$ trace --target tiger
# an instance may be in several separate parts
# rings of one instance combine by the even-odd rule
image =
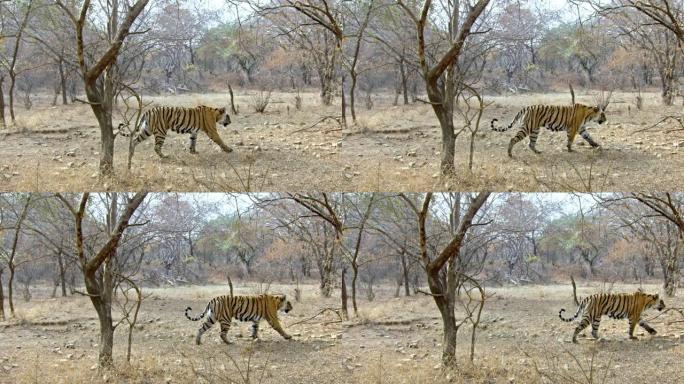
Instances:
[[[217,108],[201,105],[194,108],[162,106],[156,106],[146,111],[142,116],[139,124],[133,133],[140,131],[132,143],[133,148],[153,134],[155,138],[155,145],[154,149],[160,158],[168,158],[161,150],[168,130],[180,133],[190,133],[190,138],[189,152],[197,155],[196,146],[197,135],[200,130],[205,132],[225,153],[233,152],[231,148],[223,142],[216,129],[217,122],[225,127],[231,124],[230,116],[226,112],[226,108]],[[125,137],[130,137],[130,134],[121,129],[127,125],[119,124],[118,134]]]
[[[654,306],[658,311],[662,311],[665,307],[663,300],[659,298],[658,294],[653,295],[638,291],[634,293],[621,293],[617,294],[603,293],[595,294],[587,297],[581,301],[574,316],[570,318],[564,318],[562,314],[566,309],[559,310],[559,318],[565,322],[570,322],[577,318],[582,311],[584,313],[582,319],[575,329],[572,339],[573,343],[577,343],[577,335],[591,323],[592,328],[591,335],[598,340],[598,333],[601,317],[606,315],[614,319],[619,319],[628,318],[629,322],[628,334],[630,339],[634,340],[638,339],[633,334],[635,328],[637,324],[643,328],[651,335],[655,335],[658,332],[647,323],[641,319],[642,312]]]
[[[567,152],[573,152],[572,145],[577,133],[594,148],[601,148],[599,144],[590,136],[585,126],[589,121],[595,121],[599,124],[606,122],[605,112],[607,105],[589,106],[577,103],[571,106],[559,106],[537,105],[527,106],[520,110],[513,120],[507,127],[503,126],[499,127],[494,125],[499,119],[493,119],[490,124],[492,131],[503,132],[509,130],[522,118],[523,126],[510,141],[508,147],[508,156],[512,158],[512,147],[528,135],[530,136],[529,147],[536,155],[541,153],[536,147],[536,142],[542,126],[552,131],[567,131]]]
[[[284,294],[261,294],[253,296],[238,296],[226,295],[216,297],[209,301],[204,311],[196,317],[192,317],[187,313],[192,310],[190,306],[185,309],[185,317],[192,321],[198,321],[207,315],[207,319],[198,330],[195,341],[197,345],[201,345],[201,338],[204,332],[211,328],[216,321],[220,324],[220,337],[227,345],[232,343],[226,336],[233,318],[242,321],[252,321],[251,334],[252,339],[257,339],[260,319],[265,319],[273,329],[286,339],[292,339],[282,328],[276,313],[280,310],[287,313],[293,309],[292,305]]]

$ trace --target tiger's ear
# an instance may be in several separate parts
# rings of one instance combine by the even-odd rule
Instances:
[[[224,107],[222,107],[218,109],[219,113],[224,114],[226,112],[226,108]]]
[[[594,106],[593,109],[594,112],[599,112],[600,108],[598,106]]]

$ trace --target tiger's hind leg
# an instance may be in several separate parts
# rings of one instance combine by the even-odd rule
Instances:
[[[221,329],[220,336],[223,341],[229,345],[233,343],[228,339],[227,334],[230,328],[230,320],[226,321],[220,321],[220,325]]]
[[[515,136],[510,140],[508,148],[508,156],[512,158],[512,150],[515,144],[516,144],[522,140],[527,136],[527,133],[524,127],[523,128],[519,130]]]
[[[657,334],[657,331],[651,327],[648,323],[642,320],[641,319],[638,323],[640,327],[641,327],[647,331],[650,335],[654,335]]]
[[[540,132],[540,127],[539,127],[532,129],[530,133],[530,137],[529,148],[536,154],[541,154],[542,152],[536,149],[536,143],[538,136]]]
[[[633,334],[638,321],[634,321],[631,317],[629,320],[629,327],[628,331],[629,339],[633,340],[637,340],[638,338]]]
[[[191,154],[196,154],[198,153],[196,150],[197,132],[193,132],[190,134],[189,145],[189,150]]]
[[[572,342],[577,344],[577,337],[580,332],[584,329],[589,326],[590,322],[588,317],[584,316],[582,319],[575,329],[573,336]]]
[[[596,338],[594,339],[599,339],[598,330],[599,330],[600,322],[600,318],[599,318],[591,321],[592,331],[591,330],[592,337]]]
[[[161,135],[155,135],[155,147],[154,149],[160,158],[164,159],[168,158],[168,156],[164,154],[163,155],[162,148],[165,140],[165,136]]]
[[[204,333],[212,327],[215,321],[213,314],[210,314],[207,318],[207,319],[202,325],[199,329],[196,336],[196,344],[199,345],[201,344],[201,338],[203,334]]]
[[[259,321],[253,321],[251,328],[252,329],[251,334],[252,339],[257,339],[258,335],[259,323]]]

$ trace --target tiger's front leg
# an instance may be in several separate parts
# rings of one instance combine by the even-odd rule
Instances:
[[[207,134],[213,142],[214,141],[224,152],[229,153],[233,151],[230,147],[223,142],[221,138],[218,134],[217,132],[207,132]]]
[[[278,333],[286,339],[288,339],[288,340],[292,338],[292,336],[286,333],[282,328],[277,318],[272,320],[268,320],[268,321],[272,328],[278,332]]]
[[[650,335],[654,335],[657,334],[657,331],[653,328],[646,322],[642,320],[640,320],[638,324],[639,324],[639,326],[646,330]]]
[[[580,134],[583,139],[587,142],[594,148],[600,148],[600,144],[599,144],[595,141],[592,138],[583,126],[580,131]]]
[[[572,150],[572,145],[574,141],[576,134],[576,130],[572,129],[571,129],[567,131],[567,148],[568,152],[574,152],[573,148]]]

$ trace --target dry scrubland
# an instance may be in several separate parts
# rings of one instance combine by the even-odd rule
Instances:
[[[487,108],[475,144],[475,165],[472,173],[465,170],[467,138],[463,133],[457,141],[457,176],[446,180],[439,179],[440,134],[436,119],[429,106],[422,104],[392,107],[390,96],[376,97],[374,110],[368,111],[358,105],[359,122],[342,135],[336,122],[328,120],[311,127],[323,117],[339,114],[337,107],[321,107],[316,94],[304,94],[303,111],[294,111],[294,94],[277,93],[265,114],[253,113],[249,106],[252,95],[245,93],[236,97],[241,113],[233,118],[233,124],[219,131],[225,142],[236,150],[226,155],[204,135],[198,141],[199,155],[191,155],[186,149],[188,136],[171,133],[163,148],[172,158],[161,162],[153,151],[153,140],[149,139],[137,149],[132,172],[126,172],[127,138],[118,138],[116,144],[116,174],[114,179],[99,181],[97,175],[99,132],[90,109],[83,104],[49,107],[46,99],[40,99],[31,111],[18,110],[18,125],[0,132],[0,180],[4,190],[60,191],[101,189],[128,190],[146,187],[152,190],[197,191],[210,190],[295,191],[299,190],[420,191],[431,189],[481,189],[527,191],[600,191],[649,189],[672,190],[684,184],[684,156],[684,131],[667,132],[680,126],[671,121],[650,128],[664,116],[681,114],[681,106],[661,107],[657,94],[644,94],[644,109],[637,112],[633,105],[635,94],[615,93],[607,114],[608,122],[602,126],[592,124],[588,131],[603,146],[602,150],[592,150],[578,137],[575,154],[565,152],[565,135],[544,130],[540,136],[538,148],[544,153],[537,156],[527,149],[526,140],[514,148],[515,160],[506,156],[507,143],[516,132],[497,133],[489,131],[489,120],[496,118],[506,125],[522,106],[536,103],[568,104],[568,93],[496,96],[485,100],[494,103]],[[224,93],[146,98],[157,103],[176,105],[226,105],[229,99]],[[592,95],[578,94],[578,102],[595,103]]]
[[[472,173],[467,171],[468,132],[460,135],[456,144],[458,176],[445,180],[439,180],[439,154],[441,150],[441,133],[431,107],[425,104],[391,107],[389,101],[376,103],[377,109],[360,113],[359,125],[345,132],[343,145],[344,175],[352,190],[366,191],[371,190],[423,191],[429,189],[442,190],[446,189],[467,190],[487,188],[499,191],[556,191],[669,190],[680,188],[684,183],[684,131],[666,132],[682,127],[672,120],[643,132],[636,132],[650,127],[667,115],[681,116],[680,98],[675,106],[663,108],[656,93],[644,93],[644,110],[638,111],[634,107],[635,93],[615,93],[607,112],[608,122],[601,126],[593,122],[589,127],[590,134],[603,146],[602,150],[593,150],[578,136],[574,144],[575,154],[565,151],[566,135],[543,129],[536,147],[544,153],[535,156],[527,147],[527,138],[514,147],[514,160],[509,159],[506,153],[509,140],[515,135],[515,128],[503,133],[490,131],[489,125],[491,118],[499,118],[499,124],[508,124],[522,107],[532,104],[568,105],[571,97],[567,93],[488,96],[484,98],[486,103],[493,103],[485,111],[479,133],[475,142],[474,166]],[[577,102],[596,105],[593,95],[578,93]],[[462,125],[456,118],[456,127]]]
[[[18,302],[17,318],[0,324],[0,383],[50,382],[55,383],[93,382],[173,383],[178,382],[230,382],[225,378],[239,379],[238,367],[245,374],[249,363],[251,383],[433,383],[456,382],[489,383],[541,383],[540,372],[549,375],[558,383],[571,382],[561,377],[571,377],[584,384],[582,370],[589,371],[592,350],[596,352],[593,366],[595,378],[605,378],[605,383],[674,383],[684,381],[684,324],[678,314],[668,311],[650,322],[660,332],[654,338],[637,329],[638,342],[627,340],[627,322],[604,318],[600,332],[602,339],[598,342],[582,336],[577,346],[569,342],[575,324],[559,322],[557,315],[559,308],[573,309],[570,285],[490,289],[493,294],[483,312],[483,328],[478,335],[475,365],[467,363],[468,328],[459,333],[460,370],[443,372],[439,367],[441,323],[431,298],[424,296],[393,298],[391,287],[378,288],[375,302],[360,301],[360,317],[349,321],[324,324],[335,319],[332,315],[320,316],[302,324],[294,324],[315,315],[321,308],[338,306],[337,298],[323,299],[319,297],[315,286],[305,286],[301,303],[294,303],[294,311],[280,317],[287,331],[295,336],[288,342],[263,323],[260,341],[253,343],[248,339],[250,323],[234,323],[229,335],[235,344],[226,347],[220,340],[217,326],[206,333],[201,346],[193,344],[198,324],[184,319],[183,310],[189,304],[197,313],[209,298],[227,291],[220,286],[147,289],[148,298],[141,309],[139,329],[135,333],[131,366],[124,362],[125,332],[118,329],[115,342],[116,368],[108,373],[95,370],[99,334],[95,314],[86,297],[46,299],[47,290],[35,294],[36,299],[28,303]],[[581,295],[599,291],[604,286],[594,284],[579,289]],[[236,288],[238,293],[255,293],[259,286],[253,284]],[[272,286],[271,290],[292,294],[293,286]],[[665,300],[669,307],[682,307],[684,302],[678,298]],[[634,291],[638,286],[614,286],[613,291]],[[651,285],[643,288],[656,292],[659,286]],[[655,317],[659,313],[651,310],[645,317]]]
[[[249,104],[257,92],[235,95],[240,114],[236,116],[231,115],[232,124],[218,130],[221,137],[234,151],[229,154],[223,153],[206,135],[200,134],[197,145],[200,155],[192,155],[186,150],[189,136],[170,133],[162,149],[171,158],[161,162],[153,149],[154,139],[149,138],[137,148],[131,172],[126,171],[128,138],[118,137],[115,146],[115,176],[110,180],[99,181],[97,175],[100,146],[99,128],[90,108],[84,104],[50,107],[47,97],[37,98],[30,112],[17,107],[17,126],[0,131],[0,183],[2,190],[56,191],[110,190],[136,190],[146,187],[152,190],[195,191],[214,190],[261,191],[335,190],[344,189],[346,183],[342,180],[340,155],[341,135],[339,128],[328,123],[311,126],[322,116],[335,113],[335,107],[321,108],[314,94],[303,94],[303,111],[296,111],[294,107],[294,94],[273,93],[270,104],[264,114],[255,113]],[[144,101],[168,105],[191,106],[202,104],[217,106],[229,106],[228,94],[204,94],[160,97],[146,97]],[[115,126],[121,121],[120,115],[115,113]]]

